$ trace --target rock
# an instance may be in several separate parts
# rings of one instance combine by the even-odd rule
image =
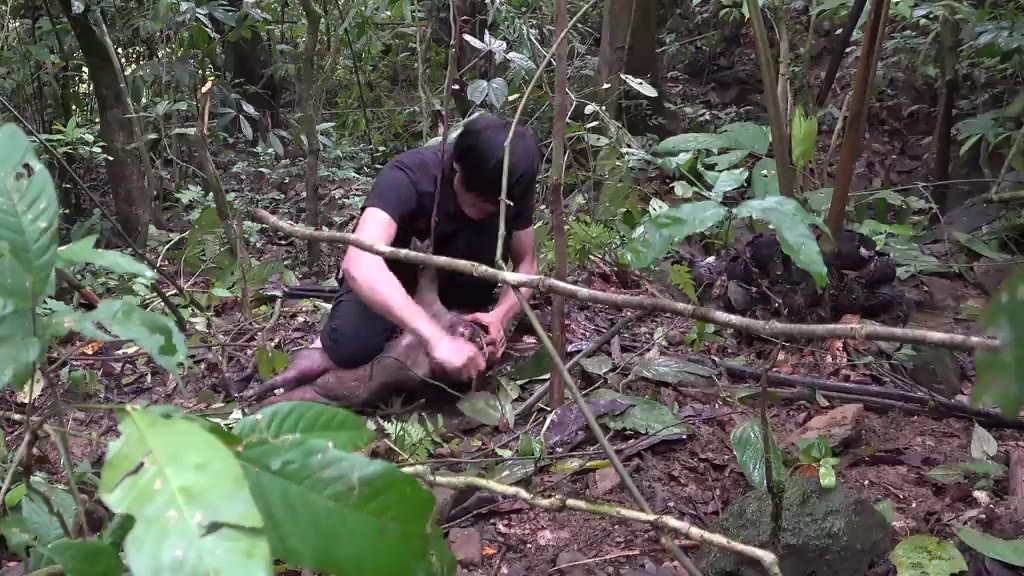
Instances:
[[[448,538],[449,548],[460,566],[471,567],[480,565],[482,558],[482,545],[480,533],[476,529],[470,528],[455,528],[450,531]]]
[[[826,437],[830,445],[835,448],[845,448],[855,443],[859,438],[861,431],[861,419],[864,413],[864,406],[860,404],[847,404],[813,418],[785,439],[784,444],[793,444],[798,440],[804,438],[813,440],[820,435]]]
[[[601,497],[608,493],[618,486],[621,480],[616,471],[611,467],[598,469],[589,476],[590,493],[592,497]]]
[[[783,505],[783,524],[779,557],[782,573],[788,576],[863,576],[873,563],[884,558],[892,546],[893,532],[890,525],[871,503],[860,498],[843,486],[831,489],[822,489],[817,479],[793,476],[786,481]],[[766,492],[753,490],[732,503],[711,526],[711,530],[753,546],[768,547],[770,536],[770,505]],[[706,576],[745,576],[763,573],[752,560],[705,544],[700,551],[698,559]]]
[[[920,386],[946,398],[952,398],[961,393],[961,368],[953,352],[947,349],[928,347],[921,347],[913,359],[909,374],[912,380]]]

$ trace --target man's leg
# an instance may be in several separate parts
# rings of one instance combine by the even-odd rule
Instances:
[[[392,323],[372,310],[361,301],[347,284],[343,284],[318,338],[310,347],[301,349],[293,353],[287,369],[256,390],[254,396],[258,398],[275,389],[282,388],[289,390],[312,382],[329,371],[337,368],[350,369],[359,367],[368,363],[383,350],[388,341],[395,335],[396,328]]]

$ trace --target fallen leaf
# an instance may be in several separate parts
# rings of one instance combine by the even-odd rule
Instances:
[[[103,342],[97,341],[93,341],[84,345],[79,348],[79,352],[86,355],[93,355],[103,346]]]

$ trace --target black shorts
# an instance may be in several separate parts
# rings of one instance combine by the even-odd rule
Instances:
[[[352,369],[367,364],[383,351],[388,342],[398,334],[398,327],[389,320],[373,310],[363,302],[346,282],[342,282],[328,317],[321,330],[320,337],[323,348],[335,365],[341,368]],[[489,304],[493,304],[493,290],[487,299],[474,291],[443,294],[442,298],[450,309],[468,312],[487,310]]]

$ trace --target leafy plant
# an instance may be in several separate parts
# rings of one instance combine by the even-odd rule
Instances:
[[[980,489],[990,489],[994,481],[1004,476],[1007,470],[1006,466],[994,460],[998,449],[996,441],[989,432],[976,423],[973,430],[970,450],[972,459],[966,462],[940,465],[929,471],[927,475],[934,480],[943,483],[952,483],[965,481],[968,476],[980,477],[974,487]]]
[[[900,542],[890,554],[890,558],[899,576],[946,576],[967,571],[968,567],[963,557],[952,542],[941,540],[929,535],[915,535]]]
[[[1019,567],[1024,568],[1024,539],[1010,540],[1004,540],[966,527],[962,527],[957,530],[957,536],[967,545],[978,552],[1001,562]]]
[[[837,482],[835,468],[840,459],[834,457],[828,440],[823,435],[813,439],[801,438],[796,441],[796,445],[799,450],[799,462],[817,472],[820,484],[824,488],[834,488]]]
[[[770,457],[772,468],[771,474],[774,485],[783,482],[787,475],[787,470],[783,460],[783,456],[770,430],[764,431],[760,423],[755,420],[748,420],[734,429],[731,435],[732,447],[741,471],[755,489],[766,489],[764,434],[767,433],[771,452]]]
[[[402,421],[395,419],[376,419],[398,452],[406,459],[413,463],[429,459],[436,449],[444,444],[442,437],[444,426],[442,415],[438,414],[436,418],[436,422],[432,422],[429,418],[418,413],[414,413],[408,420]]]

